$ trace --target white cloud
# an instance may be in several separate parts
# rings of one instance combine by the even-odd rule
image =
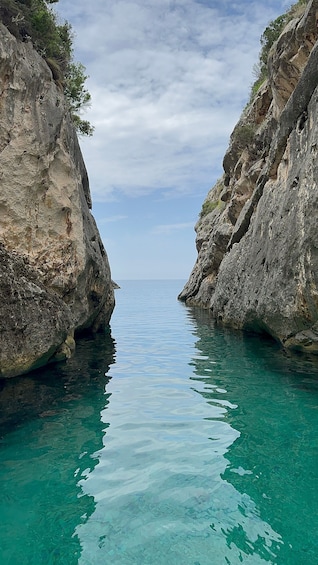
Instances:
[[[164,224],[155,226],[152,231],[153,234],[158,235],[169,235],[173,233],[174,232],[190,228],[193,229],[193,222],[183,222],[185,223],[168,224]]]
[[[114,215],[116,216],[105,217],[98,220],[99,225],[107,224],[110,223],[114,223],[127,219],[127,216],[125,215]]]
[[[70,22],[76,33],[74,58],[84,64],[90,77],[87,86],[92,95],[92,105],[85,116],[96,128],[93,138],[80,140],[88,171],[94,206],[101,231],[115,278],[167,278],[186,277],[191,270],[196,255],[194,226],[207,192],[222,172],[222,162],[231,132],[247,100],[253,77],[253,65],[257,61],[260,35],[267,23],[283,11],[283,2],[279,0],[239,0],[89,0],[59,0],[57,7],[60,14]]]
[[[76,55],[86,66],[90,76],[88,87],[92,95],[92,106],[86,116],[95,126],[94,138],[81,143],[89,174],[94,201],[113,200],[118,192],[128,195],[143,195],[159,189],[188,193],[200,186],[206,186],[209,178],[220,173],[223,154],[231,131],[247,98],[252,78],[252,69],[258,54],[258,38],[266,20],[272,16],[273,10],[259,2],[236,3],[199,2],[192,0],[130,0],[95,0],[89,3],[79,0],[75,6],[68,0],[60,0],[59,5],[77,32]],[[231,15],[224,12],[231,6]]]

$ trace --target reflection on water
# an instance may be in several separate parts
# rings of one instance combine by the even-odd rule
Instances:
[[[239,519],[227,532],[227,544],[234,543],[247,554],[256,552],[263,556],[271,554],[274,563],[285,565],[297,563],[313,564],[317,562],[317,541],[318,521],[316,509],[318,501],[317,490],[318,466],[317,437],[315,431],[318,425],[318,382],[317,359],[299,356],[284,352],[269,340],[261,340],[257,337],[237,332],[235,341],[233,332],[219,331],[205,311],[189,310],[189,316],[196,322],[197,348],[201,353],[193,362],[195,376],[193,380],[201,385],[195,387],[212,405],[216,400],[216,393],[219,389],[234,404],[225,416],[228,423],[240,432],[238,437],[227,453],[228,464],[222,476],[223,480],[231,484],[241,494],[255,515],[269,523],[277,534],[273,536],[266,527],[263,535],[255,532],[252,539]],[[238,503],[239,512],[246,518],[246,504]]]
[[[317,478],[318,378],[317,361],[285,354],[273,342],[216,327],[205,311],[190,309],[174,300],[182,283],[162,281],[120,283],[111,331],[116,340],[116,360],[113,339],[101,336],[98,341],[83,340],[68,364],[39,371],[36,375],[5,383],[0,394],[1,418],[0,479],[3,486],[0,507],[0,563],[7,565],[48,565],[241,565],[317,565]]]
[[[94,456],[95,451],[101,447],[105,427],[100,418],[100,411],[108,404],[108,396],[105,392],[105,386],[109,379],[105,376],[114,354],[114,344],[110,336],[99,336],[97,340],[85,339],[78,344],[76,355],[65,365],[53,366],[21,378],[1,382],[0,405],[1,422],[0,463],[1,497],[0,502],[0,563],[4,565],[77,564],[80,553],[80,544],[74,533],[75,527],[93,513],[95,505],[93,497],[83,496],[78,483],[79,477],[92,472],[98,460]]]
[[[23,424],[28,420],[38,417],[52,416],[59,412],[72,401],[82,399],[99,392],[100,399],[104,396],[105,376],[109,367],[114,361],[115,343],[110,335],[98,334],[95,339],[91,337],[83,338],[77,345],[76,354],[65,363],[50,365],[19,378],[0,380],[0,435],[13,430],[15,426]]]

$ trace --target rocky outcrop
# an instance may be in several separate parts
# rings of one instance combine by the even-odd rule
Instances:
[[[0,334],[0,378],[24,373],[49,362],[64,359],[70,355],[74,347],[74,338],[79,332],[88,330],[94,332],[105,329],[108,325],[114,305],[114,293],[107,256],[91,212],[91,200],[87,174],[76,135],[61,88],[53,79],[51,70],[29,41],[21,42],[11,35],[7,28],[0,24],[0,180],[1,184],[0,205],[0,285],[1,311]]]
[[[271,50],[268,63],[268,78],[243,114],[232,134],[229,148],[224,158],[224,175],[208,195],[203,207],[201,217],[196,225],[198,258],[188,281],[179,297],[182,301],[210,309],[215,318],[225,324],[233,327],[268,333],[281,343],[284,347],[318,353],[318,164],[318,41],[318,0],[310,0],[305,7],[304,13],[290,21]]]

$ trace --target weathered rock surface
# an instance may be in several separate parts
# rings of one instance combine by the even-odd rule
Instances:
[[[204,207],[209,211],[196,225],[198,258],[188,281],[178,298],[189,303],[210,309],[214,317],[229,326],[268,333],[280,342],[284,347],[318,353],[318,128],[318,28],[318,0],[310,0],[303,14],[289,23],[272,49],[269,58],[269,77],[240,119],[232,134],[229,148],[224,159],[224,176],[208,194]]]
[[[1,23],[0,26],[0,243],[0,297],[1,301],[0,346],[0,377],[6,377],[24,373],[43,364],[68,357],[74,347],[74,335],[84,330],[96,332],[107,328],[114,305],[114,293],[107,256],[90,209],[91,201],[87,174],[74,128],[71,122],[62,91],[54,81],[49,67],[33,48],[32,43],[17,41]]]

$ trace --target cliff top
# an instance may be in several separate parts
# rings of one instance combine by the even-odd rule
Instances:
[[[90,102],[90,95],[85,86],[86,79],[85,68],[81,63],[76,63],[73,59],[72,30],[71,25],[67,22],[60,24],[57,15],[51,5],[56,4],[59,0],[2,0],[0,7],[0,20],[17,39],[24,42],[30,40],[38,53],[44,58],[51,70],[54,79],[63,90],[68,102],[73,122],[78,133],[82,135],[92,135],[94,129],[89,122],[80,118],[79,111]]]

